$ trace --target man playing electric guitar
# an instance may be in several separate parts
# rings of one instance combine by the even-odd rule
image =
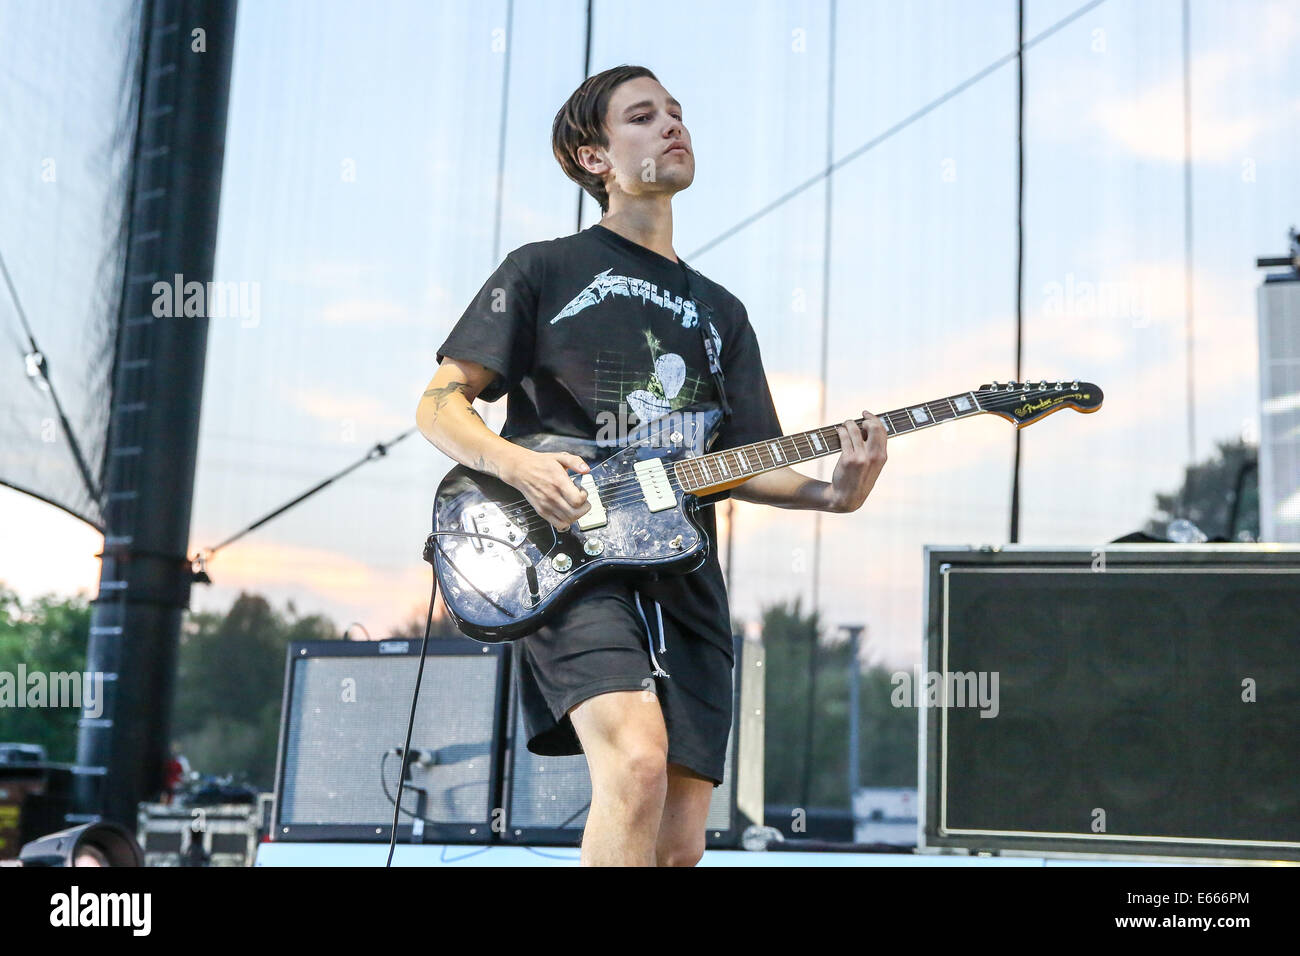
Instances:
[[[521,492],[538,514],[562,531],[590,510],[571,473],[589,471],[582,457],[533,451],[506,438],[540,432],[609,440],[611,456],[627,427],[697,403],[720,402],[731,410],[713,445],[715,451],[782,435],[753,330],[741,301],[682,262],[673,251],[672,197],[693,182],[695,161],[681,106],[643,67],[622,66],[588,78],[557,113],[553,128],[553,150],[564,172],[599,202],[601,222],[571,236],[522,246],[509,254],[485,284],[438,351],[439,366],[417,408],[417,423],[427,439],[456,462],[498,478]],[[690,574],[634,577],[594,583],[537,631],[514,642],[514,661],[529,750],[542,755],[586,754],[593,795],[580,848],[583,865],[695,865],[705,849],[705,824],[713,787],[721,783],[732,714],[732,631],[726,591],[717,555],[714,508],[703,507],[699,516],[711,542],[706,563]],[[886,432],[879,418],[863,411],[863,422],[837,426],[842,449],[830,484],[785,468],[759,474],[706,502],[727,497],[792,509],[847,513],[860,508],[886,463]],[[471,407],[475,398],[493,401],[509,396],[501,437],[493,433]]]

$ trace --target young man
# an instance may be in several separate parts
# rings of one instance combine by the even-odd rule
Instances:
[[[753,330],[738,298],[680,262],[673,249],[672,197],[692,183],[696,161],[680,104],[643,67],[622,66],[588,78],[556,115],[552,146],[563,171],[600,203],[602,221],[575,235],[525,245],[511,252],[485,284],[438,351],[439,367],[416,411],[424,436],[455,461],[502,478],[558,529],[567,528],[590,508],[570,473],[589,470],[575,454],[533,452],[505,438],[540,431],[600,440],[617,424],[612,450],[637,425],[674,409],[719,398],[698,323],[708,324],[731,413],[710,449],[719,450],[782,435]],[[545,626],[512,645],[529,751],[546,755],[586,754],[593,795],[580,851],[583,864],[695,865],[704,851],[706,819],[713,787],[721,782],[731,721],[733,659],[730,616],[717,550],[713,507],[699,515],[710,540],[708,561],[691,574],[624,579],[590,586]],[[878,419],[864,411],[865,425],[837,425],[843,449],[829,484],[787,469],[757,475],[729,492],[738,499],[789,508],[851,513],[862,505],[886,462],[885,431]],[[487,428],[470,404],[477,397],[492,401],[508,394],[507,417],[500,437]]]

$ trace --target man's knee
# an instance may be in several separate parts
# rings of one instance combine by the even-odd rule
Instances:
[[[659,866],[693,867],[700,861],[705,850],[705,836],[701,832],[698,836],[694,835],[677,837],[672,840],[657,847],[657,862]]]
[[[666,743],[662,745],[653,735],[648,734],[643,736],[639,735],[625,741],[616,758],[622,776],[630,782],[648,789],[662,787],[666,790],[667,776]]]

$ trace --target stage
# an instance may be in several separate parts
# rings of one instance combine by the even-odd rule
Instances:
[[[963,868],[1088,867],[1165,867],[1271,865],[1277,862],[1180,858],[1172,859],[1134,858],[1120,860],[1105,857],[977,856],[902,852],[898,853],[769,851],[720,850],[706,850],[698,865],[721,867],[951,867]],[[477,846],[458,844],[427,844],[418,846],[399,845],[394,852],[393,866],[478,866],[501,867],[577,866],[580,852],[576,847]],[[353,867],[384,866],[388,845],[345,843],[264,843],[258,848],[255,867]]]

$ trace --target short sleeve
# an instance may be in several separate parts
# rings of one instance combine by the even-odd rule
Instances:
[[[437,351],[437,360],[440,364],[444,357],[475,362],[495,371],[499,376],[478,395],[486,402],[494,402],[515,386],[532,368],[536,338],[537,291],[526,272],[512,252],[486,281]]]
[[[732,416],[722,427],[711,449],[718,451],[781,436],[783,432],[769,388],[758,341],[745,309],[741,304],[730,342],[724,344],[721,359],[728,402],[732,410]]]

